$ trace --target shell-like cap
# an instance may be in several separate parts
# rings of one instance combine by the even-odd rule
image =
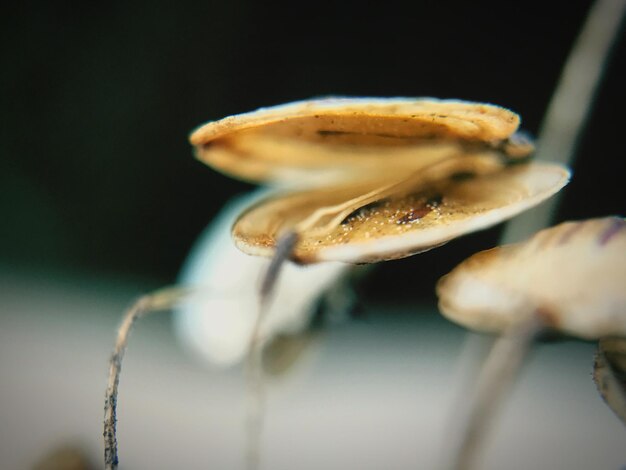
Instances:
[[[422,171],[398,183],[391,183],[387,180],[370,180],[292,193],[262,201],[241,215],[233,227],[233,236],[238,247],[244,252],[255,255],[272,256],[278,238],[287,231],[295,229],[300,237],[292,255],[293,259],[302,263],[311,263],[321,261],[341,261],[349,263],[367,263],[404,257],[431,249],[461,235],[492,226],[538,204],[562,188],[569,181],[569,171],[559,165],[535,163],[494,168],[495,163],[491,159],[483,157],[467,157],[450,162],[451,168],[434,167],[442,172]]]
[[[539,232],[527,241],[523,243],[496,248],[473,255],[440,280],[437,286],[440,311],[449,319],[466,327],[478,330],[496,332],[502,331],[519,320],[521,316],[535,311],[540,313],[550,326],[565,333],[587,339],[626,335],[626,221],[620,217],[607,217],[578,222],[567,222]]]
[[[593,378],[599,392],[606,403],[626,425],[626,339],[622,338],[604,338],[599,341],[597,353],[594,362]]]
[[[290,257],[298,262],[341,261],[351,263],[367,263],[404,257],[433,248],[461,235],[497,224],[539,203],[562,188],[569,181],[569,170],[557,165],[526,163],[533,150],[532,143],[517,131],[520,120],[517,114],[498,106],[454,100],[398,98],[329,98],[296,102],[229,117],[200,126],[190,137],[198,158],[215,168],[238,178],[256,181],[287,183],[298,190],[260,202],[245,212],[234,224],[232,233],[237,247],[250,255],[272,256],[279,238],[290,231],[297,232],[298,241]]]
[[[532,152],[533,148],[529,141],[511,138],[519,126],[520,119],[517,114],[499,106],[455,100],[447,100],[404,98],[327,98],[295,102],[232,116],[208,123],[196,129],[190,136],[197,158],[214,168],[237,178],[256,182],[267,181],[290,181],[295,178],[301,181],[327,182],[335,178],[357,177],[360,173],[383,172],[393,169],[405,168],[410,171],[439,159],[473,148],[487,147],[516,159],[523,158]]]

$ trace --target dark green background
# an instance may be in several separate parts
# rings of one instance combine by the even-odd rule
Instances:
[[[206,121],[268,105],[327,94],[449,97],[497,103],[521,113],[526,129],[536,132],[565,59],[591,2],[546,3],[504,2],[320,3],[293,2],[291,6],[270,6],[265,2],[169,2],[156,0],[125,2],[23,2],[4,9],[1,16],[0,129],[0,264],[10,268],[35,268],[149,278],[164,283],[173,281],[191,243],[229,196],[251,187],[216,173],[193,159],[187,136],[194,127]],[[558,216],[558,220],[624,213],[624,172],[625,52],[622,33],[581,145],[574,176]],[[496,243],[498,228],[456,242],[416,259],[385,263],[367,282],[401,298],[431,291],[433,281],[468,254]]]

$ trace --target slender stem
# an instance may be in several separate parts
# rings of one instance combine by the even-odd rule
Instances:
[[[484,363],[474,390],[468,401],[468,407],[465,414],[461,416],[460,423],[458,427],[460,439],[455,453],[453,451],[451,468],[457,470],[468,470],[474,467],[478,451],[497,412],[498,406],[501,402],[506,392],[512,385],[534,338],[545,328],[545,322],[541,316],[535,312],[512,327],[496,340]]]
[[[259,468],[260,464],[260,444],[264,418],[265,398],[263,369],[262,366],[262,344],[260,336],[260,330],[262,319],[266,317],[267,304],[263,302],[259,302],[259,309],[253,332],[250,341],[246,361],[247,383],[247,405],[246,428],[246,467],[250,470],[255,470]]]
[[[616,41],[626,8],[626,0],[597,0],[593,5],[566,62],[542,123],[537,142],[536,159],[542,161],[555,161],[568,165],[573,165],[577,144],[590,112],[596,91],[601,82],[605,66],[609,58],[612,45]],[[524,355],[528,352],[530,342],[539,330],[538,316],[534,315],[526,325],[520,325],[521,330],[508,332],[496,341],[482,371],[475,394],[475,398],[461,427],[461,439],[457,450],[454,454],[451,468],[468,470],[474,465],[477,451],[496,412],[497,405],[507,388],[511,385],[517,371],[521,366]],[[559,202],[559,197],[553,197],[533,210],[525,212],[508,223],[501,238],[501,244],[518,242],[548,225]]]
[[[257,470],[260,465],[260,446],[263,424],[265,399],[264,388],[264,380],[262,364],[262,350],[263,344],[261,330],[263,322],[266,318],[277,281],[282,267],[291,255],[299,237],[296,232],[290,231],[284,235],[277,241],[275,253],[262,279],[259,294],[259,309],[250,339],[246,361],[247,379],[247,404],[246,465],[249,470]]]
[[[597,0],[591,7],[586,20],[565,64],[558,83],[548,107],[538,135],[536,159],[542,161],[550,161],[573,165],[577,144],[591,110],[596,90],[601,82],[605,66],[608,60],[612,46],[617,38],[626,8],[626,0]],[[507,224],[502,239],[502,244],[517,242],[527,237],[548,225],[559,202],[558,194],[536,208],[517,217]]]
[[[108,383],[105,395],[104,416],[104,451],[105,469],[112,470],[117,468],[119,462],[116,429],[116,412],[118,391],[122,362],[130,333],[136,320],[147,313],[171,308],[190,293],[189,289],[174,287],[160,290],[141,297],[126,311],[119,329],[114,349],[110,358]]]

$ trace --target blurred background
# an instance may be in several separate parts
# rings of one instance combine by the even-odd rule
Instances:
[[[192,129],[207,121],[265,106],[323,95],[380,96],[429,96],[490,102],[513,109],[522,116],[524,129],[536,134],[562,66],[592,2],[581,1],[547,9],[544,2],[348,2],[269,5],[264,2],[174,2],[137,0],[130,2],[15,2],[0,15],[2,71],[0,75],[0,303],[0,460],[0,468],[27,468],[54,446],[78,441],[98,463],[101,413],[107,356],[121,312],[136,295],[173,282],[192,243],[228,199],[253,187],[216,173],[194,159],[187,138]],[[239,387],[240,371],[214,372],[187,360],[170,333],[168,318],[143,323],[126,365],[122,394],[127,393],[126,452],[130,468],[163,468],[187,456],[187,468],[205,468],[212,462],[206,446],[217,446],[225,455],[240,456],[237,444],[208,444],[221,430],[198,415],[214,413],[210,389]],[[371,320],[338,333],[337,341],[366,350],[374,327],[391,334],[388,361],[403,360],[407,404],[412,403],[418,375],[430,371],[433,396],[441,396],[462,344],[463,332],[436,317],[433,284],[469,254],[497,244],[500,226],[419,256],[377,266],[358,287]],[[579,148],[573,176],[556,217],[558,221],[624,213],[622,113],[626,106],[626,42],[622,33],[615,47]],[[585,398],[572,398],[563,413],[578,411],[590,427],[565,442],[570,449],[585,444],[588,455],[604,455],[609,469],[626,462],[626,455],[611,445],[626,435],[595,395],[589,376],[592,344],[566,344],[568,354],[552,352],[558,372],[571,370],[576,377],[565,389],[587,386]],[[407,419],[397,455],[382,444],[388,468],[423,468],[413,440],[428,439],[418,422],[430,399],[423,397],[408,419],[400,406],[397,419]],[[398,331],[435,332],[433,344],[416,346],[412,336],[394,344]],[[338,441],[331,438],[309,455],[328,454],[327,468],[358,468],[331,462]],[[394,397],[394,387],[381,385],[393,377],[372,378],[367,363],[359,362],[364,385],[373,381]],[[437,350],[446,361],[435,367],[410,363]],[[157,436],[144,436],[142,424],[153,419],[160,409]],[[586,464],[574,454],[545,468],[573,468],[572,463]],[[234,411],[222,429],[237,435],[240,422]],[[431,424],[437,430],[450,403],[443,401]],[[159,439],[172,439],[172,432],[178,437],[158,459]],[[510,419],[513,443],[519,441],[515,419]],[[307,406],[316,406],[315,394],[301,398]],[[327,358],[332,345],[320,347],[318,356]],[[426,320],[406,312],[424,309]],[[381,425],[372,417],[361,429]],[[239,460],[228,463],[213,468],[235,468]],[[190,434],[191,423],[206,434]],[[360,336],[353,344],[341,334]],[[355,365],[344,357],[346,371]],[[550,377],[542,368],[536,377]],[[501,445],[512,453],[519,447]]]

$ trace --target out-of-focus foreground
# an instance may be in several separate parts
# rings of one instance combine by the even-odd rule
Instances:
[[[264,468],[280,469],[295,468],[432,468],[446,449],[447,427],[453,420],[457,390],[467,384],[467,371],[458,360],[464,351],[465,332],[444,321],[432,306],[369,306],[364,319],[319,333],[292,373],[270,380],[266,428],[263,440]],[[3,327],[0,333],[0,366],[2,371],[0,455],[3,469],[28,468],[57,446],[75,445],[85,451],[97,469],[101,456],[101,425],[105,367],[118,319],[107,313],[124,309],[136,293],[138,285],[92,278],[58,280],[10,275],[2,273],[1,290]],[[172,335],[166,314],[144,318],[134,333],[124,367],[123,390],[119,403],[120,451],[125,468],[243,468],[244,380],[241,369],[211,370],[187,357]],[[559,469],[617,468],[626,461],[623,426],[600,399],[590,376],[593,345],[570,341],[538,345],[486,448],[485,469],[549,468]]]

